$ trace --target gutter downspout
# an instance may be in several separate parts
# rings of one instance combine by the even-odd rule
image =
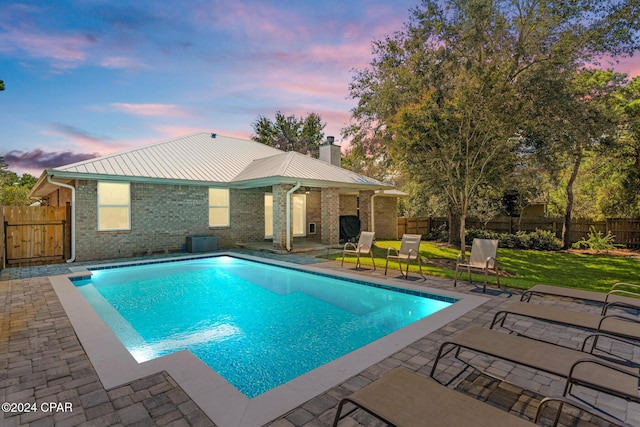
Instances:
[[[375,232],[375,208],[374,210],[375,204],[374,199],[379,196],[383,194],[384,190],[380,190],[380,193],[374,193],[371,197],[371,204],[370,208],[371,212],[370,211],[371,222],[370,231]]]
[[[301,187],[300,181],[298,181],[294,187],[287,191],[285,200],[286,206],[286,249],[289,253],[291,250],[291,208],[290,210],[291,204],[291,194]]]
[[[71,241],[70,250],[70,258],[65,262],[70,263],[75,262],[76,254],[75,242],[76,214],[76,189],[71,185],[55,181],[53,181],[51,175],[47,174],[47,182],[53,185],[62,187],[67,188],[71,190],[71,230],[70,243]]]

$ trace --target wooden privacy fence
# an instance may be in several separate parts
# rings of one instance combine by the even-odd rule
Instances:
[[[623,245],[630,248],[640,248],[640,219],[608,219],[604,221],[596,221],[581,219],[571,221],[571,229],[569,235],[569,242],[573,243],[587,237],[592,226],[598,231],[605,235],[609,232],[615,237],[615,244]],[[557,237],[561,238],[563,218],[522,218],[505,216],[496,218],[486,223],[473,218],[467,219],[466,224],[467,229],[472,228],[490,230],[502,233],[515,233],[519,231],[531,232],[537,229],[553,231]],[[435,231],[441,226],[448,223],[446,218],[409,218],[399,217],[398,222],[398,238],[404,233],[426,235]]]
[[[2,232],[2,238],[3,248],[2,253],[3,261],[2,266],[34,264],[48,262],[61,262],[69,257],[70,245],[70,224],[69,219],[70,213],[67,207],[4,206],[1,210],[3,223]]]

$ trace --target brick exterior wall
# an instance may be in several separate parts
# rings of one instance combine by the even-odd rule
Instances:
[[[272,186],[273,202],[273,247],[278,250],[286,248],[286,218],[285,214],[286,204],[286,192],[293,187],[289,185],[287,186],[278,184]]]
[[[366,231],[371,231],[371,198],[374,194],[374,191],[359,191],[359,216],[361,223],[361,230]]]
[[[358,215],[357,196],[353,195],[340,195],[339,205],[340,207],[340,215]]]
[[[230,227],[208,228],[208,186],[198,186],[131,183],[131,230],[101,232],[97,231],[97,182],[93,180],[79,180],[75,182],[76,188],[76,260],[85,261],[127,257],[164,252],[180,252],[187,236],[212,235],[218,237],[218,248],[230,248],[241,242],[255,242],[264,240],[264,193],[272,193],[274,204],[274,248],[286,249],[285,217],[284,213],[286,193],[293,185],[275,185],[271,187],[238,190],[230,189]],[[337,244],[339,240],[339,215],[357,215],[356,196],[338,195],[338,188],[320,189],[315,188],[306,195],[307,217],[307,239],[329,244]],[[380,239],[392,239],[397,237],[396,198],[378,196],[375,200],[376,216],[376,237]],[[70,191],[61,187],[46,198],[50,206],[63,205],[70,201]],[[362,204],[363,199],[361,195],[361,222],[364,211],[366,219],[363,223],[362,230],[367,230],[370,210],[368,203]],[[308,225],[311,221],[316,224],[316,235],[308,235]]]
[[[143,183],[131,183],[131,230],[102,232],[97,231],[97,182],[83,180],[78,182],[76,193],[76,259],[80,261],[127,257],[160,252],[180,252],[187,236],[202,235],[212,235],[217,237],[219,248],[232,247],[237,242],[255,241],[264,238],[264,189],[230,190],[230,227],[208,228],[208,188],[199,186],[149,184]]]
[[[340,199],[337,188],[323,188],[321,191],[321,207],[322,223],[321,242],[328,245],[339,244],[339,199]]]
[[[398,230],[397,207],[398,199],[395,197],[376,197],[374,201],[375,225],[376,239],[387,239],[394,240],[398,238]]]
[[[307,240],[321,242],[322,224],[321,197],[321,191],[317,189],[309,192],[306,196],[306,202]],[[309,223],[316,223],[316,234],[309,234]]]

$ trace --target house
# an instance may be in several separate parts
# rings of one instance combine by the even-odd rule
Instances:
[[[216,236],[218,247],[231,248],[239,243],[272,241],[276,250],[293,250],[294,237],[301,237],[327,245],[339,244],[339,223],[341,215],[358,215],[362,230],[375,229],[378,238],[395,239],[397,234],[397,193],[392,185],[355,173],[339,167],[340,150],[330,138],[321,148],[321,161],[296,152],[285,152],[253,141],[206,133],[198,133],[44,171],[29,195],[51,206],[71,206],[71,260],[85,261],[134,256],[151,253],[180,251],[189,236]]]

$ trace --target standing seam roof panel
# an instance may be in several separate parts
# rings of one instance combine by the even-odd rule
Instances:
[[[209,133],[199,133],[109,155],[76,163],[53,169],[52,174],[56,171],[65,172],[126,176],[145,178],[184,180],[210,182],[235,182],[272,176],[279,176],[349,184],[353,183],[379,186],[387,184],[323,162],[295,152],[285,152],[253,141],[221,136],[212,139]]]

